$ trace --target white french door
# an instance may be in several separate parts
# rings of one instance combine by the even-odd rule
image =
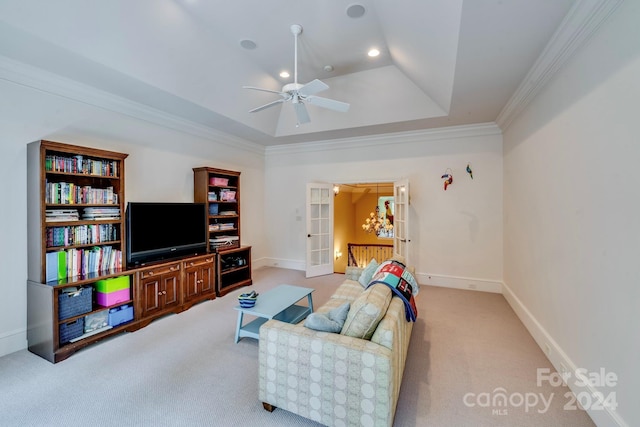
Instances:
[[[333,185],[326,183],[308,183],[307,186],[306,226],[307,234],[306,257],[306,277],[312,277],[334,273],[333,256],[333,232],[334,200]]]
[[[409,181],[407,179],[394,182],[394,202],[395,206],[394,219],[394,225],[393,256],[401,256],[405,258],[407,265],[411,265],[409,257],[410,253],[409,222]]]

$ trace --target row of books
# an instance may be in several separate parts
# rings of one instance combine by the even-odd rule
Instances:
[[[46,228],[46,244],[47,248],[80,245],[95,244],[117,240],[119,224],[93,224],[89,225],[68,226],[52,227]]]
[[[75,221],[79,220],[79,214],[77,209],[47,209],[45,212],[45,218],[46,222],[56,222]]]
[[[122,251],[114,249],[110,246],[104,246],[85,249],[70,249],[59,251],[46,253],[46,281],[48,282],[67,278],[68,277],[82,276],[92,273],[97,273],[103,271],[117,271],[122,269]]]
[[[233,223],[217,223],[215,224],[210,224],[209,227],[209,231],[214,231],[231,230],[235,229],[235,224]]]
[[[99,188],[93,188],[90,186],[80,186],[73,183],[59,182],[46,182],[45,191],[45,203],[50,204],[118,204],[118,194],[114,192],[113,187]]]
[[[98,207],[100,208],[92,207],[88,207],[83,210],[82,218],[86,220],[103,220],[120,219],[120,207]]]
[[[70,156],[50,155],[45,156],[45,170],[55,172],[75,173],[101,176],[118,177],[118,162],[114,160],[98,159],[85,158],[81,155]]]

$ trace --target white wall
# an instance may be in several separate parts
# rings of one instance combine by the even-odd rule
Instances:
[[[464,287],[473,284],[478,288],[500,292],[502,277],[502,135],[494,125],[477,126],[443,129],[429,132],[400,134],[344,141],[329,142],[315,146],[297,146],[268,148],[266,156],[265,216],[269,218],[266,232],[269,243],[267,264],[304,269],[306,237],[305,222],[305,187],[307,182],[363,182],[392,181],[402,178],[410,179],[411,262],[415,264],[420,283]],[[454,183],[444,192],[441,176],[447,168],[453,169]],[[474,175],[473,180],[464,172],[468,161],[472,164]]]
[[[637,392],[640,387],[640,370],[638,365],[640,350],[640,196],[640,129],[638,101],[640,97],[640,2],[624,2],[601,29],[561,71],[504,134],[504,172],[505,294],[543,349],[546,343],[550,346],[549,357],[560,371],[562,362],[571,372],[577,367],[596,373],[602,368],[617,375],[619,380],[616,388],[596,387],[607,397],[612,391],[617,398],[618,411],[589,411],[598,425],[640,425],[640,412],[637,405]]]
[[[128,153],[126,164],[126,201],[193,201],[193,167],[209,166],[241,171],[242,195],[242,232],[243,244],[252,245],[254,257],[265,257],[262,228],[264,154],[230,146],[211,139],[173,130],[45,92],[0,79],[0,155],[3,165],[0,169],[0,198],[2,205],[0,212],[0,292],[0,356],[26,348],[26,280],[27,276],[26,213],[26,144],[39,139],[46,139]]]

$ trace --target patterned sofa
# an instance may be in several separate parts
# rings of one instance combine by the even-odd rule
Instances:
[[[260,328],[259,351],[259,397],[266,409],[271,411],[277,407],[297,414],[328,426],[392,426],[403,374],[413,322],[407,320],[404,301],[393,293],[388,286],[380,284],[367,288],[367,297],[364,287],[356,280],[363,270],[350,267],[347,271],[347,278],[338,288],[326,304],[317,309],[315,313],[326,313],[341,306],[347,301],[351,303],[350,313],[358,306],[365,311],[369,306],[356,303],[366,297],[370,301],[377,298],[388,299],[386,311],[377,325],[370,325],[374,329],[370,339],[358,338],[340,333],[322,332],[305,327],[303,323],[290,324],[275,320],[268,321]]]

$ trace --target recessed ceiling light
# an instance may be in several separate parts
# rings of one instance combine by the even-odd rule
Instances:
[[[335,68],[331,65],[326,65],[323,67],[324,71],[328,72],[332,72],[334,69]]]
[[[240,44],[244,49],[251,50],[255,49],[257,46],[255,42],[251,40],[247,39],[244,39],[240,41]]]
[[[279,74],[281,78],[286,78],[290,77],[290,74],[286,71],[281,71],[283,72],[279,72],[281,73]]]
[[[380,55],[380,51],[377,49],[373,48],[369,50],[368,55],[370,57],[376,57]]]
[[[365,14],[366,10],[364,6],[359,4],[353,4],[348,7],[346,11],[347,15],[352,18],[359,18],[363,16]]]

